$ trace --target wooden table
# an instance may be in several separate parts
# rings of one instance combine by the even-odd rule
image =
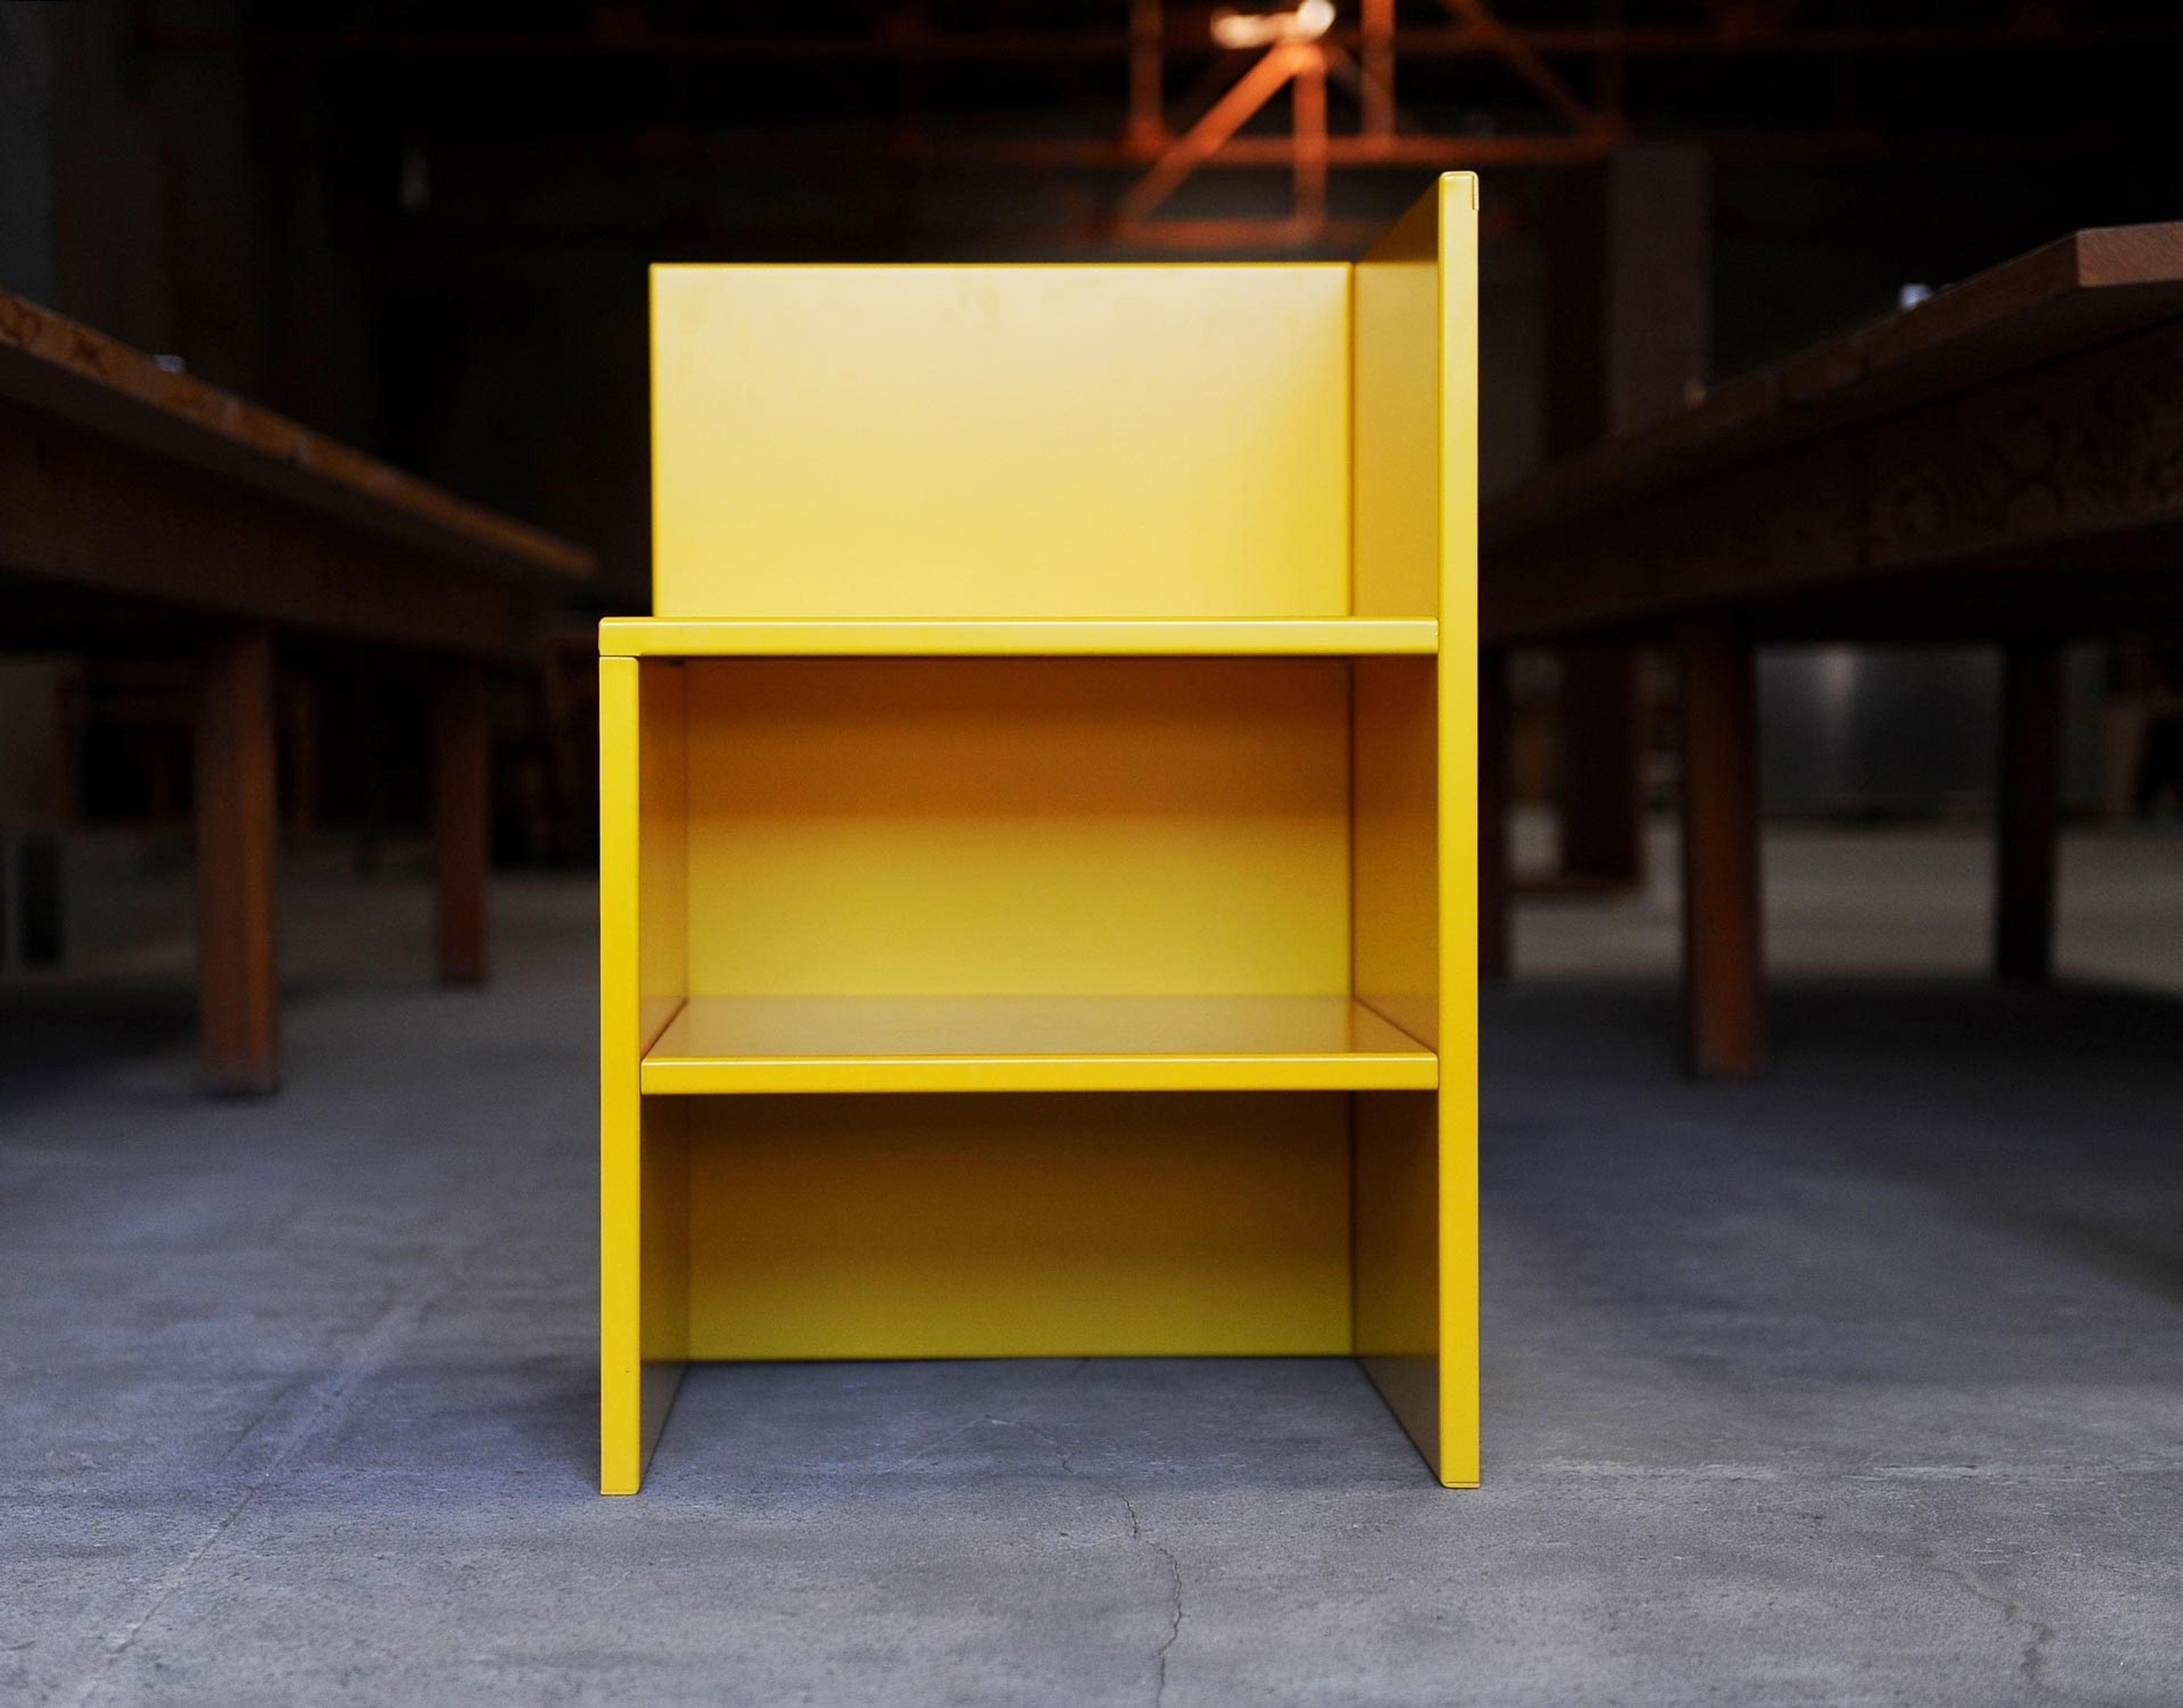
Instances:
[[[2172,631],[2183,620],[2183,222],[2079,231],[1775,369],[1727,384],[1653,428],[1600,445],[1487,503],[1482,517],[1481,631],[1487,650],[1482,904],[1486,965],[1506,955],[1506,745],[1507,691],[1499,655],[1508,645],[1616,635],[1673,645],[1682,682],[1685,968],[1691,1070],[1707,1077],[1753,1075],[1764,1057],[1753,647],[1771,639],[1987,641],[2006,648],[1994,965],[2002,977],[2037,982],[2051,976],[2060,749],[2061,649],[2067,639]]]
[[[434,659],[433,777],[439,973],[452,982],[481,982],[487,967],[488,667],[511,648],[525,582],[587,576],[593,560],[584,549],[458,499],[23,299],[0,292],[0,643],[13,651],[184,643],[202,654],[195,743],[199,1004],[205,1077],[219,1091],[266,1092],[279,1080],[274,648],[278,637],[322,636],[404,649]]]

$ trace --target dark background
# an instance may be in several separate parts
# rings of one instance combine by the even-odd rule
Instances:
[[[1130,0],[900,0],[900,3],[267,3],[267,0],[97,0],[42,4],[0,5],[0,281],[452,487],[596,547],[600,609],[642,609],[647,573],[645,270],[651,260],[1348,254],[1443,167],[1475,165],[1486,177],[1487,483],[1508,481],[1541,456],[1547,365],[1543,232],[1562,186],[1625,141],[1695,141],[1712,163],[1712,374],[1727,376],[1886,310],[1903,284],[1943,284],[2074,227],[2177,214],[2175,116],[2183,20],[2172,3],[2072,5],[1964,0],[1861,4],[1788,0],[1497,0],[1483,31],[1444,0],[1401,0],[1394,9],[1400,161],[1334,169],[1324,226],[1297,233],[1286,170],[1201,170],[1158,213],[1178,229],[1150,244],[1115,229],[1115,204],[1145,165],[1129,143]],[[1257,58],[1213,47],[1208,7],[1170,3],[1158,11],[1165,121],[1180,131]],[[1328,104],[1336,136],[1358,130],[1358,103],[1336,79]],[[1360,0],[1342,0],[1330,41],[1358,53]],[[1286,137],[1291,114],[1277,96],[1246,133]],[[1559,109],[1523,67],[1533,54],[1575,103]]]

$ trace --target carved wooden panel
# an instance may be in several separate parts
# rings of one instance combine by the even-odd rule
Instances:
[[[1869,561],[1881,568],[1957,559],[2040,542],[2155,524],[2183,516],[2183,327],[2176,325],[1977,389],[1961,397],[1878,425],[1871,432],[1873,481],[1868,534]]]
[[[1965,604],[1960,632],[1980,633],[1977,586],[1963,599],[1965,574],[1988,571],[1997,582],[1995,623],[2020,628],[2042,607],[2068,627],[2098,584],[2099,626],[2165,620],[2183,611],[2183,557],[2169,557],[2169,537],[2183,524],[2183,323],[2125,339],[1619,503],[1500,548],[1488,559],[1481,589],[1483,633],[1494,642],[1645,624],[1681,610],[1730,604],[1825,609],[1821,597],[1870,580],[1873,597],[1856,609],[1859,632],[1884,631],[1887,601],[1903,602],[1906,631],[1930,631],[1936,613],[1901,579],[1910,571],[1947,572],[1952,595]]]

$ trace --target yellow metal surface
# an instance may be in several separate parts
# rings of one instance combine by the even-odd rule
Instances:
[[[601,1480],[603,1493],[633,1493],[673,1395],[687,1344],[686,1159],[680,1109],[643,1102],[639,1086],[640,1056],[680,1005],[686,986],[683,670],[679,667],[605,658],[600,663],[601,776]]]
[[[1430,1047],[1439,1027],[1437,817],[1438,703],[1436,668],[1432,659],[1372,659],[1353,665],[1352,706],[1353,988],[1359,999]]]
[[[697,660],[689,665],[691,863],[690,989],[708,996],[1345,995],[1349,989],[1347,665],[1338,659]]]
[[[1003,1356],[1347,1355],[1351,1349],[1348,1106],[1341,1093],[717,1098],[687,1100],[692,1127],[692,1355],[699,1358],[786,1359]]]
[[[1355,1099],[1353,1177],[1355,1213],[1353,1331],[1355,1352],[1393,1411],[1440,1477],[1447,1480],[1452,1464],[1443,1432],[1442,1374],[1444,1340],[1441,1298],[1441,1138],[1443,1121],[1439,1100],[1430,1094],[1371,1093]]]
[[[1436,1047],[1441,1067],[1437,1100],[1359,1097],[1357,1133],[1357,1329],[1360,1356],[1445,1485],[1469,1486],[1479,1481],[1477,1239],[1476,757],[1476,181],[1469,175],[1447,175],[1356,268],[1357,609],[1411,612],[1423,587],[1433,587],[1438,620],[1432,877],[1420,884],[1425,754],[1413,743],[1424,691],[1392,662],[1358,665],[1357,992]],[[1436,989],[1435,1026],[1428,1032],[1417,992],[1429,976]]]
[[[1335,1090],[1433,1087],[1438,1064],[1430,1051],[1368,1008],[1345,997],[838,998],[698,998],[687,1004],[643,1058],[642,1089],[653,1093],[1001,1091]]]
[[[1436,344],[1441,303],[1441,192],[1437,189],[1418,203],[1355,268],[1353,347],[1354,484],[1353,518],[1354,612],[1361,617],[1437,617],[1441,612],[1443,566],[1440,447],[1441,371]]]
[[[601,621],[599,644],[602,655],[686,658],[741,656],[1115,656],[1431,654],[1437,648],[1437,624],[1430,619],[1046,620],[861,621],[844,619],[814,621],[608,618]]]
[[[633,1490],[684,1358],[1355,1353],[1445,1484],[1478,1480],[1475,550],[1476,184],[1452,174],[1358,266],[654,270],[656,618],[602,625],[602,1486]]]
[[[639,666],[629,659],[602,659],[599,688],[601,763],[601,993],[600,1310],[602,1489],[608,1494],[634,1493],[639,1485],[643,1461],[641,1332],[642,1289],[641,1231],[642,1191],[638,1060],[645,1043],[639,1015],[637,932],[639,848],[637,746]]]
[[[638,1463],[647,1460],[668,1417],[691,1353],[690,1325],[691,1272],[689,1199],[691,1166],[686,1105],[672,1099],[644,1099],[641,1106],[642,1207],[638,1249],[641,1299],[639,1335],[641,1367],[638,1413]]]
[[[1349,604],[1349,268],[1340,264],[1208,264],[911,267],[659,266],[653,269],[654,615],[664,617],[1217,617],[1343,615]]]
[[[1469,174],[1450,174],[1438,183],[1440,560],[1441,565],[1439,923],[1442,1084],[1439,1101],[1439,1450],[1433,1459],[1444,1485],[1475,1486],[1480,1476],[1478,1229],[1478,626],[1477,614],[1478,207],[1476,179]]]

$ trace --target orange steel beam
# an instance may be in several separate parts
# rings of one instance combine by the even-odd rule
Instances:
[[[1161,147],[1169,140],[1164,108],[1164,26],[1161,0],[1131,0],[1130,43],[1130,109],[1127,136],[1133,147]]]
[[[1444,6],[1458,18],[1575,131],[1588,131],[1601,121],[1597,114],[1541,57],[1537,52],[1508,28],[1483,0],[1441,0]]]
[[[694,134],[652,138],[630,148],[633,155],[649,160],[703,160],[736,164],[854,167],[913,149],[920,159],[946,164],[1031,168],[1114,169],[1147,164],[1166,158],[1181,137],[1161,149],[1140,149],[1119,138],[968,138],[942,136],[785,138],[768,135],[703,136]],[[1602,133],[1553,132],[1445,135],[1408,132],[1381,138],[1336,133],[1325,143],[1328,164],[1335,169],[1559,164],[1597,159],[1612,149],[1614,138]],[[1234,137],[1193,164],[1191,170],[1240,168],[1286,170],[1294,167],[1297,146],[1291,136],[1264,135]],[[2026,152],[2052,147],[2050,141],[2027,136]]]
[[[1380,138],[1391,135],[1395,128],[1395,0],[1362,0],[1359,19],[1358,57],[1361,78],[1362,134]]]
[[[147,50],[288,58],[355,57],[466,59],[718,58],[762,63],[868,61],[903,57],[947,60],[1030,62],[1126,57],[1132,43],[1130,31],[929,31],[909,39],[883,34],[642,30],[604,38],[583,31],[430,31],[364,26],[342,31],[244,31],[180,28],[140,19],[131,41]],[[1709,25],[1502,25],[1505,39],[1541,56],[1790,57],[1849,53],[1928,55],[2183,46],[2183,24],[2094,24],[2079,17],[2043,28],[2003,22],[1991,25],[1811,25],[1753,36]],[[1463,25],[1401,28],[1392,36],[1397,53],[1427,57],[1499,55],[1505,47]],[[1160,38],[1167,51],[1210,54],[1203,30],[1168,24]],[[1339,25],[1322,40],[1354,49],[1363,42],[1361,27]]]
[[[1298,43],[1278,43],[1269,48],[1197,123],[1166,147],[1140,180],[1125,193],[1117,209],[1118,223],[1125,227],[1142,221],[1200,166],[1208,163],[1236,137],[1236,133],[1298,73],[1307,58],[1317,67],[1317,57]],[[1291,138],[1286,152],[1292,162],[1298,153]]]
[[[1295,215],[1298,223],[1315,232],[1324,224],[1326,211],[1329,161],[1325,55],[1314,44],[1300,47],[1291,84],[1295,150],[1293,168]]]

